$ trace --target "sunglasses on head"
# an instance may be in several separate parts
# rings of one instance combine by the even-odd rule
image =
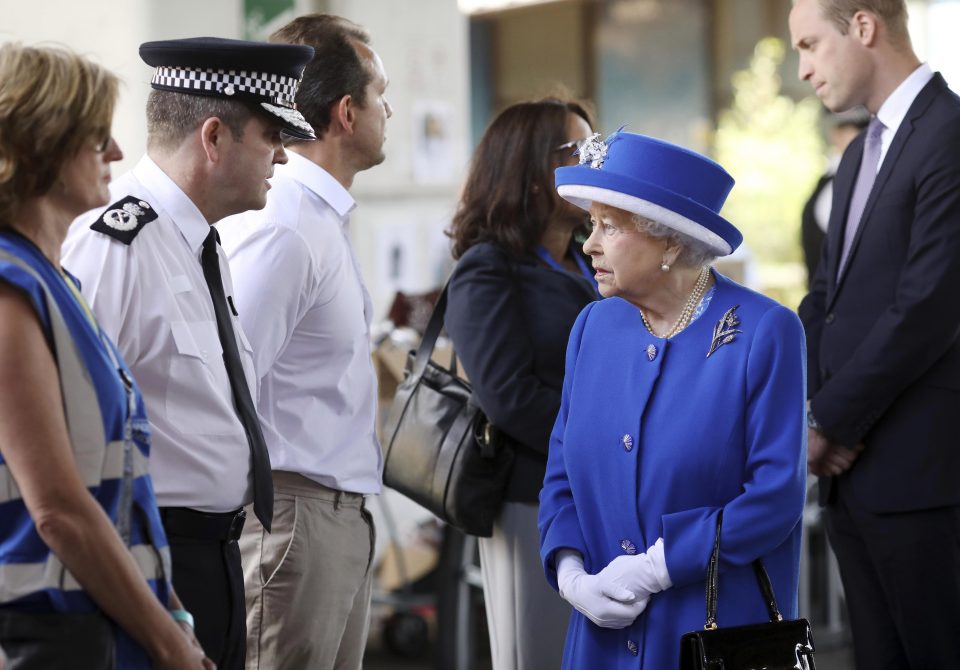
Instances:
[[[553,148],[552,151],[561,151],[571,149],[581,150],[584,145],[588,142],[590,138],[579,138],[581,139],[572,140],[559,145]]]

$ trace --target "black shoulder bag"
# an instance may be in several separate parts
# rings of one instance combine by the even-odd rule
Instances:
[[[716,617],[718,598],[718,568],[722,511],[718,517],[715,543],[708,566],[706,598],[707,619],[703,631],[693,631],[681,636],[679,670],[815,670],[814,651],[811,628],[807,620],[803,619],[785,621],[779,611],[771,582],[760,560],[752,562],[755,574],[769,613],[770,621],[766,623],[724,628],[717,628]]]
[[[468,534],[489,537],[502,502],[514,459],[514,450],[501,439],[476,402],[469,384],[457,376],[455,353],[451,357],[450,369],[444,368],[430,359],[443,325],[448,291],[444,285],[415,356],[408,360],[406,377],[398,388],[385,424],[384,483],[423,506],[443,520]]]

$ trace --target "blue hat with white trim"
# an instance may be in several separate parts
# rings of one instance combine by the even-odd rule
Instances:
[[[558,195],[587,211],[595,201],[637,214],[703,242],[718,256],[730,255],[742,243],[742,234],[719,213],[734,183],[733,177],[717,163],[688,149],[646,136],[619,131],[602,141],[597,133],[579,149],[580,165],[558,168],[554,174]]]
[[[192,38],[147,42],[139,47],[140,56],[145,63],[156,68],[151,84],[153,89],[241,101],[282,124],[284,132],[299,139],[312,140],[316,137],[312,127],[296,108],[295,99],[305,67],[313,58],[314,50],[310,46],[266,43],[211,37]]]

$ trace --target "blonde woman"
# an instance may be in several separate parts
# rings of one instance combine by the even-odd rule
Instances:
[[[121,358],[81,298],[75,281],[60,265],[60,247],[71,221],[82,212],[107,203],[110,164],[123,156],[109,132],[119,83],[114,75],[67,50],[6,44],[0,48],[0,641],[11,669],[52,668],[212,668],[193,636],[191,618],[170,588],[169,553],[148,474],[149,430],[138,388]]]

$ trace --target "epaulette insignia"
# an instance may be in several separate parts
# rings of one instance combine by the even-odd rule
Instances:
[[[97,220],[91,225],[91,229],[105,234],[125,244],[129,245],[145,224],[158,218],[157,214],[153,207],[145,201],[133,196],[128,196],[108,206]]]

